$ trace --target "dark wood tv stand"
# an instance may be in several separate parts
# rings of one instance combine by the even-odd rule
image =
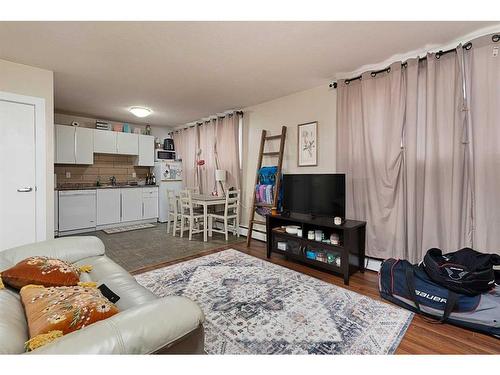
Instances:
[[[309,215],[293,213],[284,215],[266,215],[267,253],[267,258],[271,258],[272,252],[282,254],[287,258],[336,274],[343,275],[344,284],[348,285],[350,275],[357,271],[364,272],[365,266],[365,247],[366,221],[347,220],[341,225],[335,225],[332,217],[313,217]],[[329,237],[331,233],[337,233],[340,238],[340,245],[335,245],[308,239],[308,230],[322,230]],[[302,237],[287,233],[281,227],[288,225],[296,225],[301,227],[303,232]],[[278,250],[278,242],[286,244],[286,250]],[[315,260],[307,255],[311,256],[311,251],[316,254]]]

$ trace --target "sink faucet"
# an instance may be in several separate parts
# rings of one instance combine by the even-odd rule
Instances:
[[[112,186],[115,186],[116,184],[116,178],[117,177],[114,176],[110,177],[110,181]]]

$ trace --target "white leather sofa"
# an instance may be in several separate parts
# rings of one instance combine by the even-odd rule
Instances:
[[[89,237],[68,237],[41,242],[0,251],[0,271],[7,269],[27,257],[37,255],[57,258],[79,265],[92,265],[93,269],[91,273],[81,275],[81,281],[94,281],[99,284],[105,284],[121,298],[115,303],[120,312],[112,317],[66,335],[30,353],[31,354],[148,354],[153,353],[200,354],[204,352],[203,313],[196,303],[184,297],[173,296],[158,298],[135,281],[134,277],[106,256],[104,245],[99,238]],[[18,293],[10,288],[0,289],[0,354],[25,353],[24,344],[28,339],[28,329],[24,312]]]

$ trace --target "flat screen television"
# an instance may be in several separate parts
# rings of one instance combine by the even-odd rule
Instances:
[[[285,174],[283,177],[283,199],[282,204],[284,212],[310,214],[316,216],[328,216],[333,217],[337,216],[345,218],[345,174]]]

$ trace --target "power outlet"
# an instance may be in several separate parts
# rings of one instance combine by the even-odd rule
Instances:
[[[71,178],[71,171],[70,173],[69,171],[65,173],[65,177],[68,179]]]
[[[133,172],[132,175],[133,178],[136,178],[137,176],[136,172]]]

